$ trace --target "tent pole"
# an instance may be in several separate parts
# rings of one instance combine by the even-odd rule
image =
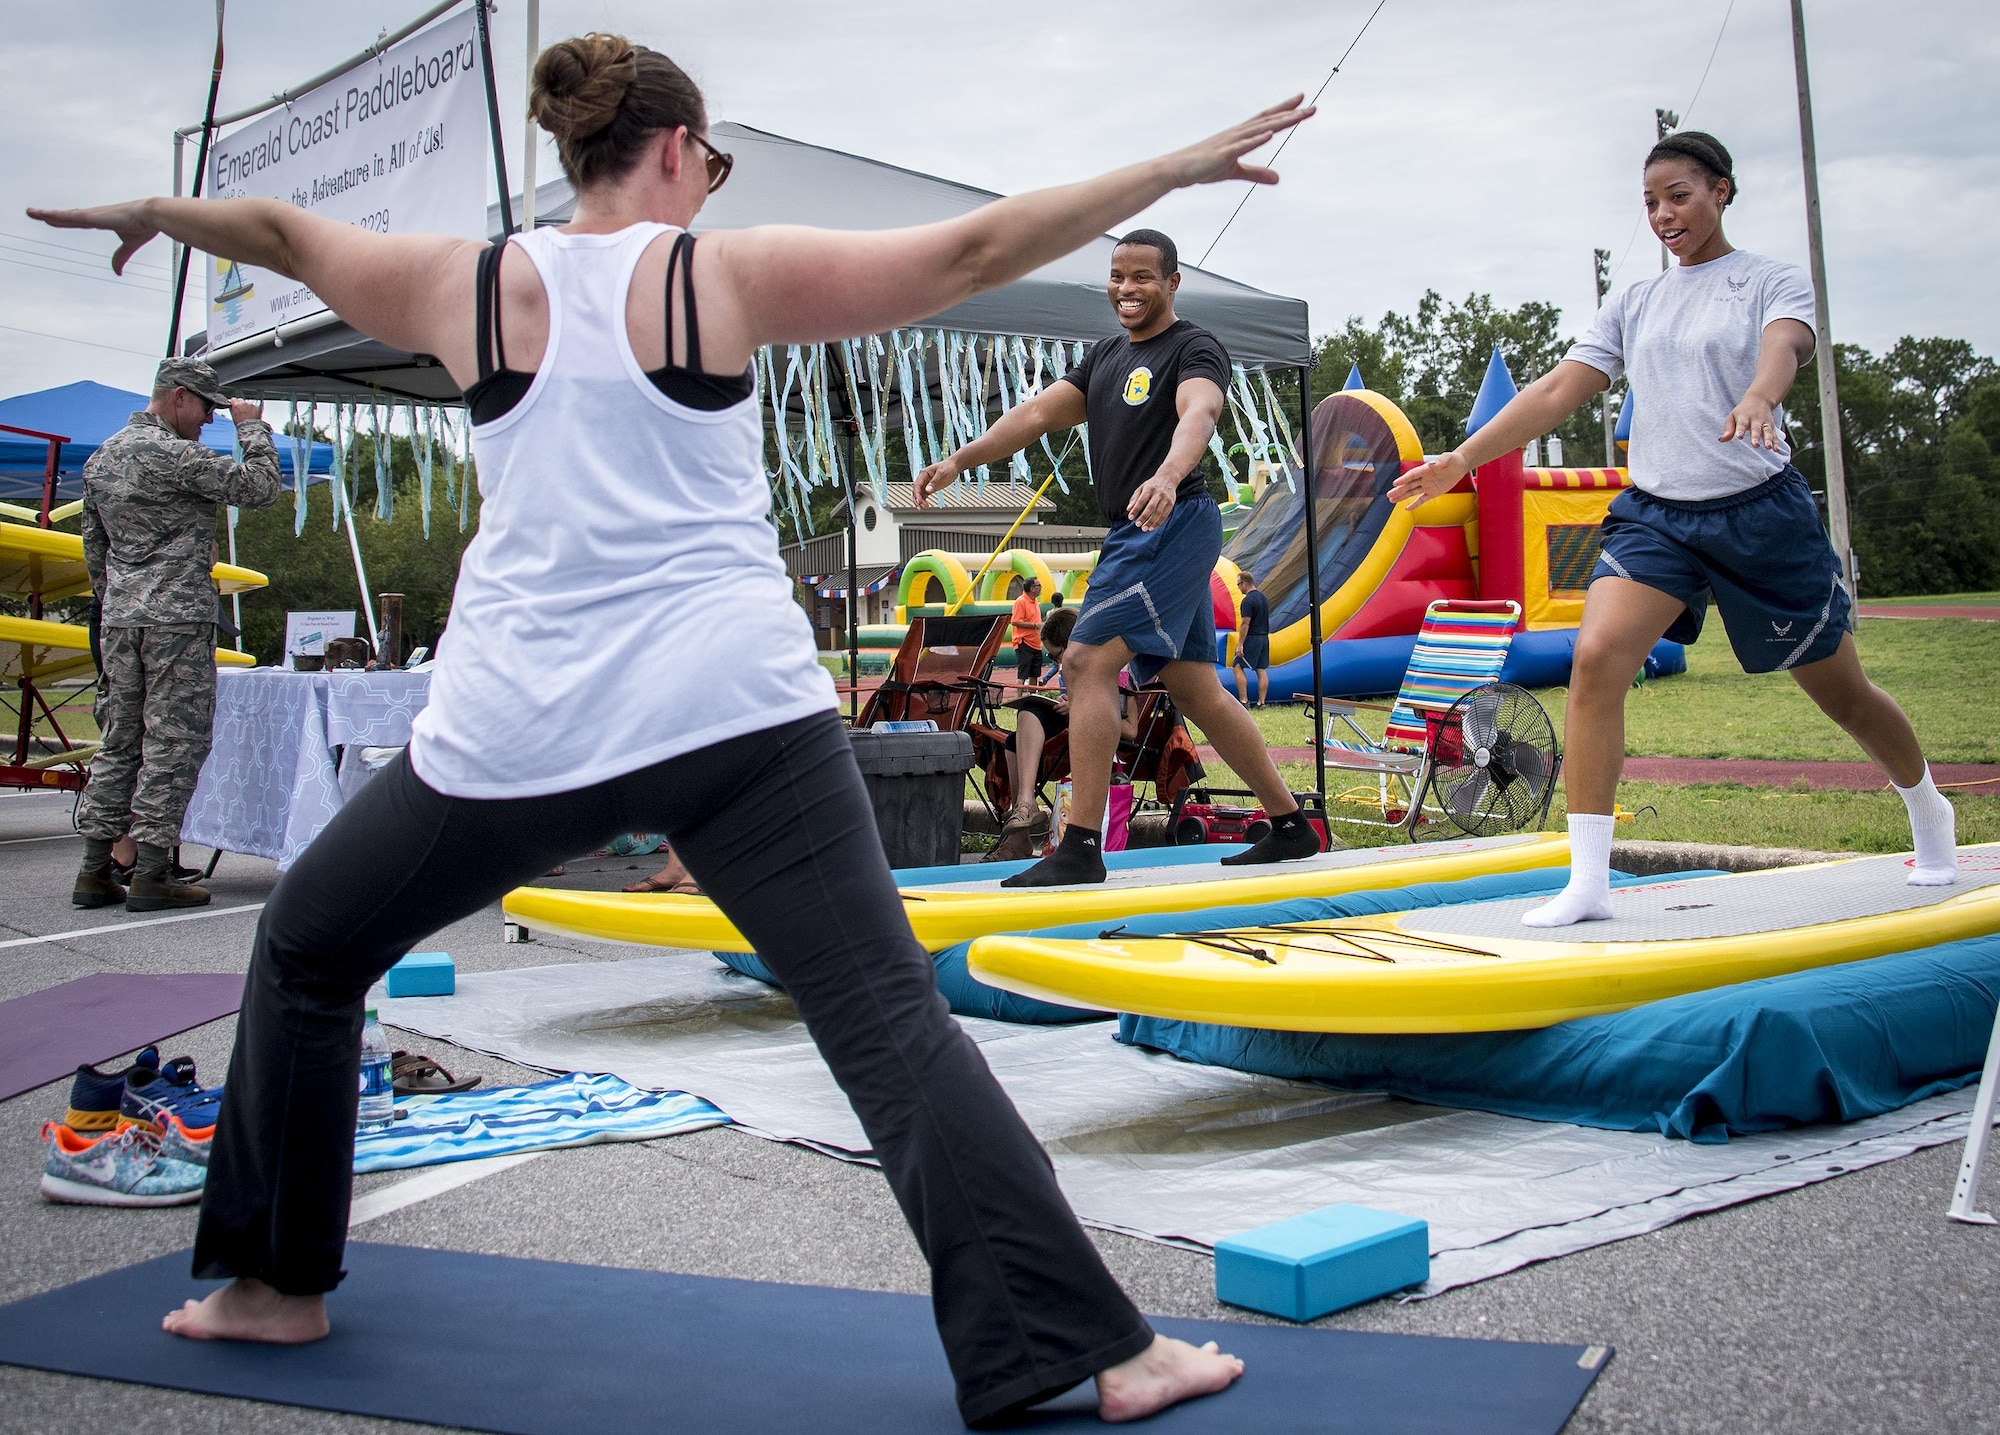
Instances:
[[[216,35],[210,88],[202,127],[192,191],[196,197],[202,193],[207,161],[216,125],[215,115],[224,60],[223,25],[225,0],[216,0]],[[172,308],[165,357],[174,358],[180,347],[180,324],[192,250],[185,246],[175,245],[178,252],[172,296]]]
[[[489,0],[474,0],[478,39],[484,71],[490,134],[498,183],[499,199],[504,235],[514,234],[515,227],[505,163],[500,114],[492,58],[489,28]]]
[[[531,114],[525,121],[522,167],[524,191],[522,225],[523,232],[531,231],[536,225],[537,194],[538,126]],[[540,0],[526,0],[526,23],[527,89],[532,92],[534,70],[539,52],[539,22]]]
[[[1301,459],[1303,469],[1306,553],[1308,571],[1309,631],[1312,676],[1315,782],[1323,817],[1326,811],[1327,779],[1324,747],[1325,731],[1320,578],[1317,533],[1317,498],[1316,457],[1311,429],[1311,367],[1302,365],[1298,371]]]
[[[858,528],[856,520],[857,501],[854,480],[854,442],[857,422],[851,414],[843,426],[843,453],[847,510],[847,600],[846,607],[848,646],[850,724],[858,720],[858,571],[857,556]]]

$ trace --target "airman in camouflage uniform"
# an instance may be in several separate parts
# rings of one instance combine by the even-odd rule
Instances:
[[[97,907],[129,900],[110,870],[112,842],[129,830],[139,846],[129,901],[132,911],[203,905],[210,899],[206,889],[174,881],[171,861],[186,808],[210,745],[216,681],[213,647],[217,600],[211,570],[218,504],[261,509],[275,502],[280,492],[277,452],[256,405],[226,395],[212,367],[197,359],[168,359],[158,367],[151,403],[95,452],[84,466],[83,535],[86,565],[102,612],[102,669],[98,711],[103,740],[78,812],[87,847],[72,901],[79,907]],[[197,437],[215,409],[228,406],[245,455],[240,463],[204,447]]]

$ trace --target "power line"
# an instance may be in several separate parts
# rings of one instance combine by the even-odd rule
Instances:
[[[0,229],[0,238],[56,250],[84,257],[100,264],[107,264],[110,256],[101,252],[72,245],[66,245],[35,236],[21,234],[10,230]],[[168,272],[168,266],[157,261],[144,260],[135,257],[128,260],[126,266],[127,271],[137,268],[156,270],[163,276]]]
[[[1388,1],[1378,0],[1376,6],[1308,103],[1309,107],[1316,104]],[[1252,183],[1236,207],[1198,261],[1197,266],[1205,265],[1209,256],[1260,185]],[[1273,167],[1298,131],[1296,125],[1285,136],[1269,162]]]
[[[156,357],[151,351],[142,351],[36,330],[0,323],[1,330],[109,350],[116,352],[136,355],[150,360]]]
[[[126,280],[109,276],[93,274],[32,263],[24,259],[11,258],[0,253],[0,263],[14,264],[26,268],[113,285],[129,293],[141,290],[158,293],[166,292],[164,286],[150,283],[143,279]]]
[[[128,281],[140,284],[164,284],[164,277],[130,271],[122,276],[115,276],[105,269],[95,265],[85,265],[80,261],[28,249],[18,248],[0,237],[0,257],[10,254],[22,257],[13,262],[39,261],[38,268],[53,265],[70,267],[54,269],[50,272],[74,273],[80,276],[107,280]]]
[[[1707,63],[1691,100],[1682,110],[1683,122],[1691,113],[1701,94],[1723,39],[1734,8],[1735,0],[1729,0]],[[1643,209],[1636,221],[1619,260],[1610,273],[1613,278],[1629,257],[1644,217]]]

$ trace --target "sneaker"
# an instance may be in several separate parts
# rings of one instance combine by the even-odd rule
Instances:
[[[121,1098],[118,1122],[120,1127],[136,1124],[160,1127],[162,1114],[171,1111],[192,1128],[212,1127],[221,1098],[221,1087],[206,1090],[197,1083],[194,1061],[184,1056],[176,1057],[157,1070],[135,1067],[127,1073]]]
[[[132,1066],[115,1073],[103,1072],[93,1065],[79,1065],[73,1080],[68,1110],[64,1123],[76,1132],[92,1135],[107,1133],[116,1128],[128,1074],[137,1069],[156,1070],[160,1060],[158,1049],[150,1046],[138,1052]]]
[[[42,1130],[47,1153],[39,1188],[46,1199],[60,1203],[125,1207],[158,1207],[191,1204],[199,1200],[207,1172],[202,1166],[163,1157],[157,1134],[147,1127],[135,1126],[93,1139],[82,1137],[62,1124],[47,1121]]]
[[[209,1163],[209,1153],[215,1128],[213,1124],[197,1128],[186,1125],[173,1110],[162,1112],[157,1128],[160,1134],[160,1154],[166,1159],[206,1168]]]

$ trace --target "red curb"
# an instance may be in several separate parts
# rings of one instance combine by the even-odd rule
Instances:
[[[1881,769],[1868,762],[1808,761],[1658,757],[1627,757],[1622,775],[1629,780],[1678,785],[1701,784],[1735,784],[1743,786],[1789,788],[1802,776],[1814,790],[1834,789],[1862,791],[1884,789],[1889,781]],[[1931,769],[1935,780],[1946,789],[1956,787],[1967,795],[2000,795],[2000,764],[1936,764]],[[1271,747],[1271,758],[1280,763],[1310,764],[1314,759],[1311,747]],[[1204,763],[1219,763],[1219,755],[1205,744],[1199,749]]]

